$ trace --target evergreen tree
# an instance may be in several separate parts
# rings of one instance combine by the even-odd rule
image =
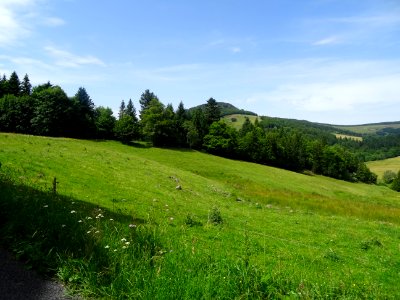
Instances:
[[[177,119],[179,123],[182,123],[189,118],[187,116],[187,111],[184,107],[184,105],[182,101],[181,101],[178,106],[177,110],[176,111],[176,119]]]
[[[142,94],[139,101],[141,107],[140,114],[140,118],[142,118],[142,116],[146,109],[149,107],[152,100],[156,100],[159,101],[158,97],[152,92],[149,91],[149,89],[146,89],[144,93],[142,93]]]
[[[0,98],[4,97],[3,96],[7,94],[8,86],[7,88],[8,82],[5,74],[3,74],[3,75],[0,79]]]
[[[120,105],[118,117],[120,119],[124,116],[126,112],[126,107],[125,102],[126,101],[122,100]]]
[[[176,136],[178,146],[186,146],[187,144],[187,129],[185,126],[186,121],[187,122],[188,118],[187,111],[184,107],[183,103],[181,102],[180,102],[177,109],[175,113],[176,124],[177,126],[176,131],[177,129],[177,138]]]
[[[32,85],[31,84],[29,78],[27,74],[26,73],[21,84],[21,89],[20,87],[21,93],[21,95],[25,95],[27,96],[31,94]]]
[[[136,110],[131,99],[130,98],[126,107],[126,114],[130,116],[137,122],[138,120],[136,114]]]
[[[92,100],[84,87],[80,87],[75,95],[73,99],[74,107],[72,119],[73,124],[71,125],[71,129],[74,133],[73,132],[73,136],[86,138],[90,138],[95,136],[96,129],[95,120],[95,113],[94,104]]]
[[[125,105],[125,101],[123,99],[121,102],[119,114],[119,117],[115,124],[114,129],[114,133],[116,138],[124,142],[129,142],[133,139],[139,137],[139,127],[138,120],[136,115],[136,111],[130,98],[127,105]]]
[[[19,96],[21,92],[21,85],[20,81],[16,72],[14,71],[11,75],[8,81],[8,88],[7,93],[15,96]]]
[[[246,117],[244,122],[240,130],[239,129],[239,134],[240,136],[244,136],[248,133],[253,131],[255,127],[251,122],[249,118],[247,117]]]
[[[212,98],[210,98],[205,106],[205,116],[207,125],[210,126],[212,123],[220,120],[221,112],[220,108],[216,100]]]

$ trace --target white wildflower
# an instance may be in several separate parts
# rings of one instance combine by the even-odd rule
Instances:
[[[70,210],[72,211],[69,213],[73,214],[77,212],[75,210]]]
[[[122,238],[121,241],[124,242],[126,241],[126,238]]]
[[[111,246],[107,245],[106,244],[105,249],[109,249],[110,247]]]
[[[48,208],[48,205],[47,204],[42,207],[47,208]]]

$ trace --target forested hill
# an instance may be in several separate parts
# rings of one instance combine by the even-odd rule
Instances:
[[[257,114],[253,112],[240,109],[229,103],[221,102],[217,102],[217,104],[220,110],[221,116],[221,117],[234,114],[244,115],[248,115],[257,116]],[[189,110],[190,113],[195,111],[195,110],[201,108],[199,109],[205,110],[206,108],[206,104],[202,104],[191,108]]]

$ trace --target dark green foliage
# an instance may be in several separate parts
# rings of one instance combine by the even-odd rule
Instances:
[[[207,125],[209,126],[214,122],[220,121],[219,120],[221,116],[221,111],[216,100],[212,98],[210,98],[205,106],[204,114],[206,121]]]
[[[130,98],[126,107],[125,113],[129,116],[133,118],[132,119],[136,122],[138,121],[136,114],[136,110],[131,99]],[[122,108],[122,104],[121,102],[121,106]]]
[[[218,225],[223,223],[223,219],[220,211],[218,207],[214,206],[209,213],[208,217],[208,221],[209,223],[214,225]]]
[[[121,141],[126,142],[132,141],[136,136],[137,138],[137,122],[129,115],[125,114],[115,122],[114,130],[114,134],[117,139]]]
[[[116,121],[115,117],[113,115],[112,109],[107,107],[107,108],[100,106],[95,109],[95,122],[97,133],[96,132],[96,137],[102,139],[111,139],[114,137],[113,132]]]
[[[96,132],[95,119],[95,113],[94,104],[87,92],[85,88],[80,87],[77,92],[73,98],[72,116],[71,116],[73,124],[71,124],[71,135],[75,137],[82,138],[87,138],[94,137]]]
[[[33,133],[38,135],[55,136],[70,136],[70,124],[72,109],[71,101],[60,87],[56,86],[50,86],[52,87],[34,89],[32,96],[35,104],[34,115],[31,121]]]
[[[139,100],[139,102],[141,107],[140,114],[140,115],[142,119],[142,115],[149,106],[153,99],[154,100],[159,101],[158,97],[152,92],[149,91],[149,89],[146,89],[144,93],[143,92]]]
[[[33,99],[27,96],[17,97],[13,95],[9,94],[0,99],[0,131],[14,132],[19,133],[31,133],[31,120],[33,116],[33,110],[34,108]]]
[[[138,120],[136,116],[136,111],[131,100],[130,99],[126,107],[123,99],[121,102],[119,114],[119,119],[115,123],[114,130],[114,134],[117,139],[124,142],[128,142],[131,141],[139,136],[139,127]]]
[[[253,112],[240,109],[229,103],[219,102],[217,102],[218,105],[220,109],[221,114],[220,112],[221,117],[229,115],[237,114],[242,115],[250,115],[257,116],[257,114]],[[197,106],[189,109],[189,113],[191,113],[195,110],[199,108],[203,110],[205,110],[205,106],[208,104],[203,104],[198,106]]]
[[[204,141],[203,145],[206,150],[211,153],[222,156],[231,157],[235,155],[237,144],[237,131],[231,127],[228,126],[223,120],[212,123],[209,129],[209,133],[204,137]]]
[[[19,96],[21,93],[21,83],[18,76],[16,72],[14,71],[10,76],[7,87],[7,94],[10,94],[15,96]]]
[[[28,74],[26,74],[23,79],[22,83],[21,84],[21,95],[29,96],[30,95],[32,90],[32,86],[29,79]]]
[[[391,188],[396,191],[399,192],[400,192],[400,171],[399,171],[396,177],[393,181],[391,185]]]
[[[7,94],[8,84],[7,79],[5,75],[4,74],[1,78],[0,76],[0,98],[1,98],[5,95]]]
[[[126,112],[126,107],[124,99],[123,101],[122,99],[119,110],[118,118],[121,119]]]

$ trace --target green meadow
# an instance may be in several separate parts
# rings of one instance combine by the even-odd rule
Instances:
[[[392,171],[396,173],[400,171],[400,157],[394,157],[396,158],[391,158],[383,160],[375,161],[368,162],[367,164],[371,171],[377,174],[378,178],[382,178],[384,172],[387,171]]]
[[[369,124],[361,125],[344,125],[340,126],[338,125],[333,125],[334,127],[345,130],[348,130],[355,133],[362,134],[375,134],[380,130],[387,128],[391,128],[396,129],[400,128],[400,123],[398,122],[388,122],[384,123]]]
[[[0,133],[0,207],[1,243],[34,268],[66,283],[70,291],[89,298],[120,299],[259,299],[267,298],[308,299],[400,299],[400,195],[386,187],[346,182],[320,176],[311,176],[251,163],[230,160],[191,150],[150,148],[143,144],[124,145],[113,141],[93,141],[40,137]]]
[[[258,116],[250,115],[237,114],[234,114],[230,115],[224,116],[223,120],[229,125],[238,130],[241,129],[244,123],[246,118],[250,118],[249,119],[252,123],[256,122],[254,121],[259,118]]]

